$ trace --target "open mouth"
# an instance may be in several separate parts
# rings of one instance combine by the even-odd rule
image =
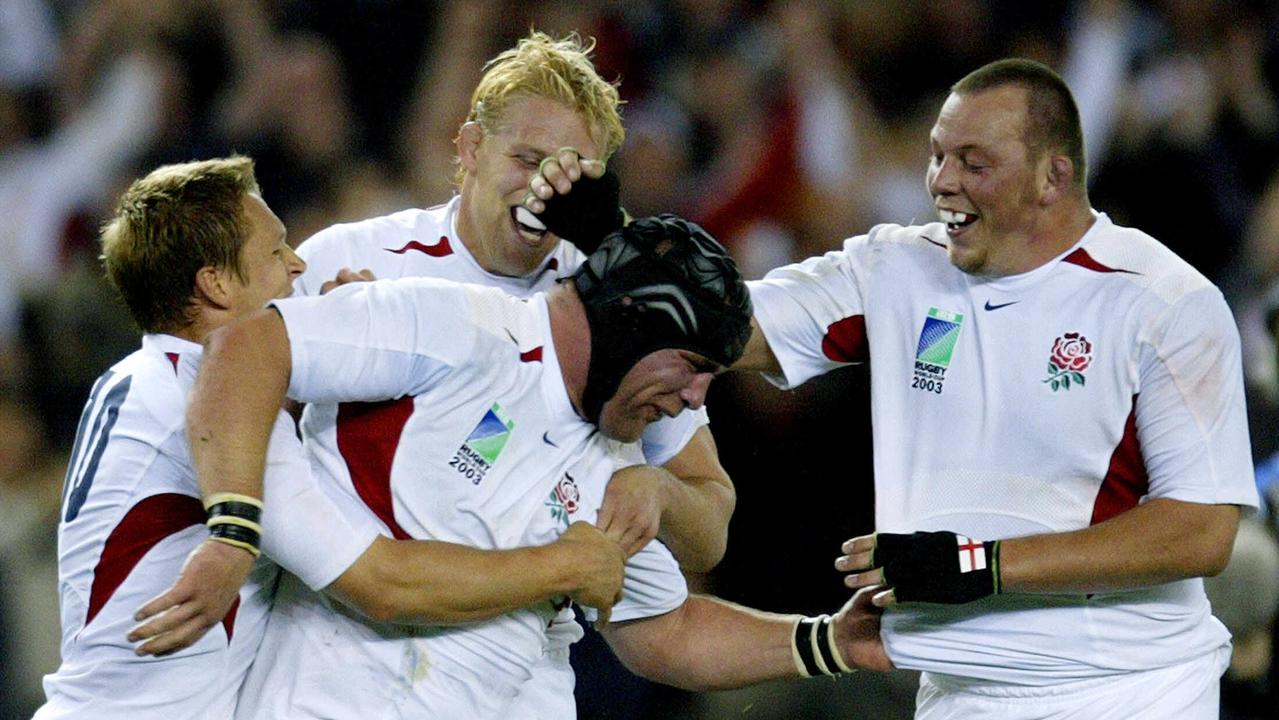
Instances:
[[[939,209],[938,213],[942,221],[946,223],[948,231],[955,232],[963,229],[970,225],[978,219],[978,215],[943,209]]]
[[[511,212],[513,220],[521,235],[531,242],[539,242],[545,235],[548,228],[530,211],[521,205],[512,208]]]

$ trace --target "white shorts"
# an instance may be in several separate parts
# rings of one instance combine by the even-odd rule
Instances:
[[[1227,645],[1212,653],[1174,666],[1110,677],[1042,687],[1006,686],[998,688],[983,687],[979,690],[944,688],[945,680],[922,673],[917,700],[916,720],[969,720],[975,718],[998,718],[1002,720],[1214,720],[1219,717],[1220,677],[1230,662],[1231,648]]]

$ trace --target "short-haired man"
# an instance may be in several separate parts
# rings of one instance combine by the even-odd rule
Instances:
[[[324,296],[284,300],[213,337],[190,408],[191,432],[205,441],[195,449],[199,469],[246,480],[260,465],[260,440],[285,393],[302,402],[375,401],[418,405],[432,431],[399,456],[414,472],[395,476],[371,509],[406,537],[439,538],[492,550],[550,541],[575,520],[593,520],[613,472],[617,442],[633,443],[653,420],[701,405],[714,372],[737,359],[750,332],[750,307],[744,283],[722,247],[693,224],[669,216],[640,220],[610,235],[571,280],[523,301],[496,289],[423,278],[353,284]],[[485,622],[434,631],[364,623],[326,623],[334,614],[301,603],[286,611],[303,615],[255,666],[238,709],[242,717],[506,717],[545,652],[558,604],[540,602]],[[759,613],[703,597],[689,597],[677,565],[661,543],[650,543],[627,561],[625,591],[604,634],[627,666],[651,678],[696,688],[729,687],[776,678],[841,671],[849,665],[888,668],[865,604],[851,606],[833,622]]]
[[[621,555],[615,543],[583,522],[550,545],[485,556],[509,585],[491,584],[468,596],[469,586],[441,574],[440,560],[472,556],[476,550],[425,542],[399,542],[380,536],[376,524],[360,513],[347,516],[314,484],[288,415],[274,413],[266,461],[265,512],[256,488],[223,484],[217,493],[197,483],[186,441],[184,411],[202,353],[201,341],[211,331],[291,292],[291,283],[306,267],[285,242],[285,228],[262,200],[249,158],[234,157],[161,167],[133,184],[121,199],[117,213],[102,233],[105,271],[144,333],[142,348],[115,365],[98,380],[84,409],[68,470],[59,531],[59,568],[63,639],[61,667],[44,681],[48,700],[37,718],[76,717],[131,718],[230,717],[241,682],[261,640],[277,572],[274,563],[256,562],[249,582],[240,591],[241,577],[232,578],[231,596],[209,605],[188,603],[161,617],[174,634],[198,636],[193,645],[179,651],[166,634],[152,638],[138,654],[127,639],[136,607],[158,594],[184,566],[201,571],[220,566],[220,553],[232,555],[231,568],[252,563],[264,527],[266,551],[311,589],[325,588],[374,618],[451,623],[501,611],[501,602],[521,604],[569,594],[589,604],[610,602],[620,587]],[[168,609],[174,602],[167,592],[148,607]]]
[[[887,653],[898,667],[923,671],[916,717],[1083,718],[1216,718],[1220,675],[1230,658],[1230,634],[1211,614],[1201,577],[1220,573],[1231,553],[1241,507],[1256,507],[1244,406],[1238,334],[1220,291],[1151,236],[1119,226],[1089,206],[1079,117],[1070,91],[1057,75],[1039,63],[1014,59],[983,66],[954,85],[931,131],[927,183],[942,222],[913,227],[882,225],[846,241],[842,250],[774,271],[751,288],[758,328],[739,367],[766,370],[787,387],[849,362],[872,362],[877,535],[851,539],[837,562],[851,588],[887,584],[875,602],[892,606],[882,622]]]

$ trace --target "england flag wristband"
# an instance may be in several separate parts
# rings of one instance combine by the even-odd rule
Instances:
[[[952,532],[942,531],[905,534],[877,533],[871,566],[883,568],[884,584],[892,588],[897,602],[928,602],[948,604],[963,604],[1002,592],[999,565],[1000,541],[981,542]]]

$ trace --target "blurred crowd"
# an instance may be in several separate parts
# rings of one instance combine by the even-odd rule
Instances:
[[[632,216],[672,210],[698,221],[728,245],[750,275],[827,250],[878,222],[928,221],[934,215],[923,181],[929,128],[950,83],[985,62],[1008,54],[1036,58],[1059,70],[1078,95],[1088,148],[1088,180],[1094,207],[1163,241],[1224,289],[1244,340],[1254,455],[1271,508],[1244,524],[1230,570],[1209,589],[1218,613],[1236,635],[1236,656],[1224,687],[1223,718],[1273,718],[1279,703],[1274,646],[1279,574],[1275,513],[1279,482],[1279,5],[1261,0],[948,0],[540,0],[1,0],[0,5],[0,653],[0,720],[27,717],[42,698],[39,679],[58,664],[55,539],[62,475],[79,412],[93,379],[137,344],[137,333],[103,284],[97,260],[97,229],[128,182],[158,164],[244,152],[255,158],[263,193],[298,243],[329,224],[443,202],[453,192],[452,142],[484,62],[535,27],[557,36],[573,31],[596,39],[595,61],[603,77],[619,80],[627,138],[614,162]],[[865,370],[850,369],[783,397],[749,376],[718,381],[709,406],[722,456],[739,489],[726,562],[704,582],[726,597],[775,610],[829,611],[845,596],[831,562],[841,541],[871,528],[870,459]],[[881,718],[910,717],[910,680],[862,677],[696,696],[636,684],[615,668],[581,680],[582,717],[840,717],[861,710]],[[608,659],[587,643],[578,661],[603,666]]]

